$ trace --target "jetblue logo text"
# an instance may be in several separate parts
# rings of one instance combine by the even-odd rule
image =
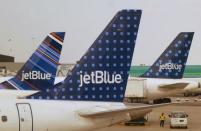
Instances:
[[[42,73],[39,71],[33,71],[26,73],[23,71],[22,74],[22,80],[21,78],[22,81],[30,79],[31,80],[37,80],[35,79],[44,80],[50,80],[51,76],[51,74],[49,73]]]
[[[159,71],[166,70],[181,70],[182,69],[182,65],[181,64],[167,63],[165,64],[160,65],[159,70]]]
[[[108,84],[121,83],[122,81],[122,76],[119,74],[114,74],[110,75],[109,72],[105,71],[95,71],[90,73],[92,74],[82,74],[82,71],[80,71],[80,82],[79,87],[82,87],[84,83],[85,84],[91,84],[89,83],[96,84],[103,84],[101,83]]]

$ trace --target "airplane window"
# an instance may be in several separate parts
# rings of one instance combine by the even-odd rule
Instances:
[[[2,116],[2,122],[7,122],[7,116]]]

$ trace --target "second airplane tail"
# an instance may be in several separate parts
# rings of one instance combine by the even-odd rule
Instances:
[[[163,78],[178,79],[182,78],[185,68],[188,56],[192,41],[194,33],[195,32],[183,32],[179,34],[174,40],[166,49],[161,55],[147,71],[142,75],[139,77],[152,78]]]

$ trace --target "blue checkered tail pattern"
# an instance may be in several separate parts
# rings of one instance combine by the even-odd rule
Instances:
[[[53,32],[49,34],[48,35],[32,55],[14,77],[0,84],[0,88],[3,89],[7,89],[28,90],[42,90],[42,91],[47,87],[53,86],[54,84],[56,74],[58,65],[59,65],[59,61],[63,43],[65,34],[65,32]]]
[[[33,98],[38,99],[47,99],[66,100],[89,101],[122,101],[124,97],[126,85],[127,85],[128,73],[130,69],[135,43],[137,36],[142,10],[123,10],[118,12],[103,31],[91,46],[76,64],[63,82],[59,83],[53,88],[47,88],[46,92],[41,92],[30,97]]]
[[[183,76],[189,52],[194,34],[194,32],[184,32],[180,33],[161,55],[147,71],[142,75],[139,77],[152,78],[162,78],[177,79],[181,79]]]

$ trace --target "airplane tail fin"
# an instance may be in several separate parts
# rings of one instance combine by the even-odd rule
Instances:
[[[48,35],[32,55],[14,77],[9,80],[2,83],[3,88],[9,89],[28,90],[42,90],[47,87],[49,86],[53,86],[54,84],[56,74],[58,65],[59,65],[59,61],[63,43],[65,34],[65,32],[53,32],[49,34]]]
[[[77,63],[63,82],[59,83],[53,88],[47,89],[46,93],[53,94],[53,99],[79,100],[88,101],[122,101],[124,97],[125,91],[126,86],[132,59],[140,21],[141,15],[141,10],[122,10],[116,14],[108,25],[98,37],[92,45],[83,56]],[[46,94],[41,92],[37,95],[34,95],[30,98],[48,99],[52,99]]]
[[[161,55],[147,71],[139,77],[154,78],[163,78],[178,79],[182,78],[185,68],[189,52],[194,34],[194,32],[183,32],[179,34],[174,40]]]

